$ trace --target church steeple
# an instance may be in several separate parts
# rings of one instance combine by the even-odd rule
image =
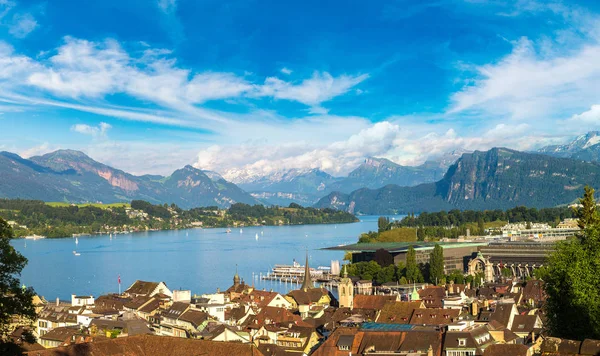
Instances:
[[[236,272],[233,278],[233,282],[234,286],[238,286],[240,283],[240,276],[238,274],[238,267],[236,263]]]
[[[354,288],[352,280],[348,278],[347,267],[345,264],[343,267],[342,273],[343,279],[342,277],[338,285],[339,297],[339,304],[340,308],[349,308],[351,311],[353,308]]]
[[[306,291],[312,288],[313,284],[311,280],[309,264],[308,256],[308,252],[306,252],[306,259],[304,277],[303,283],[301,287],[301,290]]]

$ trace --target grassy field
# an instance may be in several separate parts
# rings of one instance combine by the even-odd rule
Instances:
[[[377,239],[378,242],[408,242],[417,241],[416,229],[407,227],[400,227],[402,228],[397,228],[387,231],[380,233]]]
[[[90,206],[96,207],[104,209],[118,207],[130,207],[130,203],[114,203],[110,204],[92,203],[86,203],[84,204],[74,204],[79,207],[83,207]],[[59,202],[47,202],[46,204],[53,207],[67,207],[72,205],[71,203]]]

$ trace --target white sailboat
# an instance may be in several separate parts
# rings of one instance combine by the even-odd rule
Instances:
[[[240,232],[241,235],[243,233],[243,229],[240,229],[239,233]]]
[[[190,235],[188,234],[190,233],[186,232],[186,237]]]
[[[77,246],[78,244],[78,239],[76,236],[75,243]]]
[[[255,238],[258,242],[259,237],[257,232],[255,235]]]
[[[261,231],[261,237],[264,233],[264,231]]]

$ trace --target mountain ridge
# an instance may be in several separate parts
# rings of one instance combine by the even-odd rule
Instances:
[[[320,208],[331,207],[362,214],[403,213],[458,209],[504,209],[522,205],[539,208],[567,204],[577,199],[585,185],[600,186],[600,165],[571,159],[554,157],[542,154],[521,152],[505,148],[494,148],[487,151],[478,151],[463,154],[459,160],[450,167],[442,179],[434,183],[427,183],[412,187],[402,187],[395,185],[390,185],[377,189],[360,189],[348,194],[334,192],[321,199],[315,206]]]
[[[166,177],[155,175],[136,176],[94,160],[83,152],[71,150],[58,150],[47,154],[26,159],[9,152],[0,152],[0,179],[3,183],[0,189],[0,197],[36,199],[47,201],[65,201],[75,203],[95,202],[114,203],[139,199],[154,203],[174,203],[183,208],[190,208],[202,206],[213,206],[226,207],[237,202],[249,204],[258,204],[262,203],[235,185],[210,172],[211,176],[189,165],[175,171],[171,175]]]

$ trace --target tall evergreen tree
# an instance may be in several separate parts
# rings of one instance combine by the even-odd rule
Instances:
[[[25,319],[33,320],[36,315],[33,300],[34,293],[32,289],[22,288],[18,277],[28,260],[15,250],[10,244],[10,238],[13,236],[11,227],[0,217],[0,354],[5,355],[9,355],[15,353],[15,347],[12,343],[5,342],[5,336],[12,331],[8,329],[11,322],[14,317],[21,317]]]
[[[547,325],[552,336],[582,340],[586,338],[600,339],[600,223],[593,194],[593,189],[586,187],[584,196],[581,200],[582,208],[578,210],[579,222],[580,226],[584,228],[581,234],[576,238],[558,243],[555,250],[549,259],[547,272],[543,274],[544,286],[547,296],[545,307],[547,319]]]
[[[414,246],[410,246],[407,252],[406,259],[406,277],[410,283],[423,282],[423,277],[421,272],[417,264],[416,259],[416,253],[413,247]]]
[[[583,231],[587,226],[600,223],[600,218],[594,196],[595,190],[587,185],[584,189],[584,196],[579,200],[582,207],[575,209],[575,213],[578,219],[578,225]]]
[[[383,232],[388,230],[390,225],[390,222],[388,217],[384,217],[382,216],[378,218],[378,232]]]
[[[444,277],[444,261],[443,248],[439,244],[435,244],[434,248],[430,255],[429,272],[429,277],[431,283],[439,284]]]

